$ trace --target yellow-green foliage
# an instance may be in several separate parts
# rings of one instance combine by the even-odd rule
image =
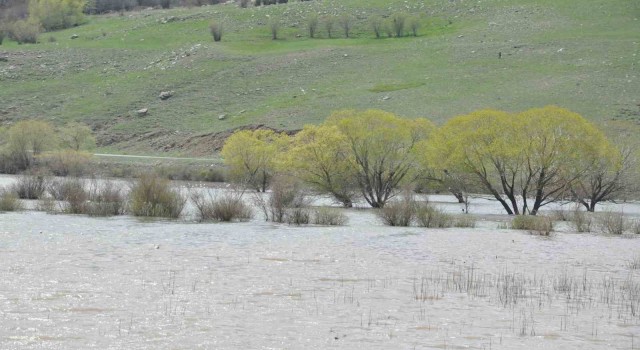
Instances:
[[[29,0],[29,15],[31,19],[40,23],[43,28],[47,31],[62,29],[71,27],[82,23],[84,19],[83,11],[87,4],[86,0]]]
[[[383,207],[387,200],[393,196],[394,192],[403,181],[410,180],[415,170],[416,157],[415,148],[418,143],[428,138],[433,128],[433,124],[425,119],[407,119],[401,118],[391,113],[379,110],[346,110],[335,113],[327,119],[326,124],[336,126],[346,139],[359,187],[366,201],[373,207]]]
[[[31,165],[34,157],[47,150],[55,147],[57,143],[55,138],[55,134],[52,126],[48,122],[36,120],[25,120],[17,123],[8,129],[8,141],[6,147],[9,155],[16,167],[20,170],[25,169]]]
[[[285,134],[280,134],[270,130],[258,130],[252,131],[244,130],[235,133],[227,139],[221,151],[221,154],[229,170],[229,178],[233,181],[248,185],[265,192],[270,180],[274,175],[277,163],[277,155],[282,153],[286,147],[289,137]]]
[[[570,184],[577,179],[599,159],[610,146],[604,134],[581,116],[568,110],[554,106],[548,106],[514,114],[493,110],[484,110],[453,118],[440,129],[428,144],[421,145],[426,163],[439,169],[450,169],[474,174],[488,191],[500,202],[509,214],[536,214],[540,207],[556,199],[565,192]]]
[[[65,125],[65,127],[60,130],[60,135],[62,146],[75,151],[86,150],[90,150],[96,148],[96,140],[92,133],[91,129],[85,124],[74,122],[72,122]]]
[[[145,174],[138,179],[131,189],[130,196],[131,213],[136,216],[163,217],[175,218],[179,217],[186,202],[184,196],[177,190],[172,188],[168,180],[160,178],[154,175]]]
[[[357,188],[357,182],[355,175],[354,160],[345,135],[340,132],[337,126],[319,125],[321,126],[307,125],[292,140],[289,152],[283,164],[283,171],[288,170],[320,192],[331,194],[335,199],[346,207],[351,207]]]

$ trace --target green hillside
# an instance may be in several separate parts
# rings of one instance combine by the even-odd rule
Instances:
[[[101,150],[144,154],[209,155],[216,144],[214,133],[246,125],[261,124],[280,129],[294,129],[323,120],[333,110],[347,108],[379,108],[409,117],[425,116],[439,123],[453,116],[482,108],[496,108],[515,111],[552,104],[573,109],[593,121],[603,122],[615,119],[630,119],[640,124],[640,1],[623,0],[436,0],[317,0],[242,9],[234,4],[164,10],[153,10],[89,17],[87,24],[63,31],[42,34],[39,44],[21,45],[5,40],[0,51],[0,99],[0,121],[4,124],[23,118],[44,118],[59,124],[73,120],[86,122],[96,130]],[[376,39],[370,27],[371,17],[404,13],[420,17],[419,37]],[[334,28],[334,38],[328,39],[321,17],[335,17],[347,13],[354,17],[353,37],[345,39],[337,22]],[[306,27],[307,17],[317,13],[320,17],[319,38],[309,39]],[[214,19],[224,23],[223,42],[213,42],[207,26]],[[275,19],[280,23],[279,40],[271,40],[269,23]],[[175,92],[167,101],[157,98],[161,91]],[[148,107],[149,114],[140,118],[135,111]]]

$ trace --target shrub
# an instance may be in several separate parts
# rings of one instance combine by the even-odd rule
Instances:
[[[382,33],[384,29],[384,23],[381,17],[377,16],[376,16],[371,19],[371,27],[373,30],[376,38],[380,38]]]
[[[348,219],[346,215],[340,211],[332,208],[322,207],[324,208],[319,208],[314,211],[313,219],[313,223],[317,225],[340,226],[347,224]]]
[[[399,201],[387,203],[384,207],[376,211],[376,215],[380,218],[385,225],[392,226],[410,226],[415,216],[416,210],[416,203],[413,197],[409,195],[405,196]]]
[[[304,225],[309,224],[311,217],[308,208],[298,207],[288,208],[285,214],[285,222],[291,225]]]
[[[550,218],[545,216],[523,215],[518,215],[513,218],[511,224],[511,228],[517,230],[526,230],[533,234],[537,234],[547,236],[553,231],[553,222]]]
[[[600,232],[605,233],[619,235],[623,234],[629,224],[624,216],[624,214],[619,212],[604,212],[597,216],[596,217],[596,226]]]
[[[38,158],[40,165],[48,169],[53,175],[60,176],[82,176],[86,174],[91,156],[91,154],[85,152],[70,150],[61,150],[63,151],[50,152],[42,155]]]
[[[258,193],[255,198],[256,205],[262,210],[265,216],[265,220],[282,223],[287,221],[287,210],[293,208],[303,208],[307,206],[304,195],[299,183],[288,178],[282,177],[278,177],[273,180],[271,191],[266,198]]]
[[[278,36],[278,33],[280,28],[280,24],[278,20],[274,19],[269,22],[269,26],[271,31],[272,38],[273,40],[277,40]]]
[[[346,14],[345,14],[339,17],[339,23],[343,30],[343,32],[346,38],[349,38],[353,23],[353,19],[350,15]]]
[[[314,38],[318,28],[319,22],[317,15],[313,15],[307,19],[307,24],[310,38]]]
[[[420,27],[420,22],[418,17],[411,17],[408,22],[408,25],[410,29],[413,36],[416,37],[418,36],[418,30]]]
[[[592,219],[587,212],[581,210],[577,206],[576,209],[571,213],[570,218],[571,223],[574,228],[577,232],[590,232],[592,225]]]
[[[90,216],[112,216],[121,215],[126,212],[126,195],[120,186],[116,183],[112,181],[104,181],[101,186],[96,185],[95,184],[91,193],[90,201],[86,207],[86,213]]]
[[[449,214],[427,202],[427,203],[416,205],[416,217],[418,226],[429,228],[444,228],[451,227],[453,222],[453,217]]]
[[[179,217],[185,205],[186,201],[185,197],[177,190],[172,188],[168,180],[160,178],[156,175],[145,174],[138,178],[130,190],[130,205],[131,211],[134,216],[162,217],[177,218]]]
[[[75,178],[71,178],[63,180],[62,188],[63,198],[58,198],[63,201],[61,204],[61,208],[64,213],[73,214],[85,214],[87,211],[87,205],[90,198],[89,192],[86,188],[83,180]]]
[[[251,208],[243,202],[241,193],[237,193],[227,192],[217,197],[212,197],[210,194],[207,199],[203,193],[195,192],[191,192],[191,199],[197,210],[197,216],[199,221],[210,221],[210,220],[227,222],[236,221],[245,221],[251,219],[253,215]]]
[[[324,18],[324,25],[327,33],[327,37],[330,38],[332,38],[332,34],[335,22],[334,18],[329,16]]]
[[[636,220],[631,224],[631,229],[634,234],[639,234],[640,236],[640,219]]]
[[[35,210],[49,213],[53,213],[56,212],[56,201],[51,197],[44,197],[43,199],[39,200],[35,207]]]
[[[52,198],[56,200],[66,200],[70,193],[80,191],[84,191],[85,186],[84,181],[77,178],[67,178],[63,179],[58,179],[51,181],[48,185],[48,191]]]
[[[79,25],[84,21],[84,16],[83,11],[86,5],[86,1],[82,0],[29,0],[29,19],[39,23],[47,31],[57,30]]]
[[[41,173],[31,173],[29,174],[25,174],[19,177],[16,183],[12,184],[12,191],[16,193],[20,199],[38,199],[42,197],[46,190],[49,182],[49,177]]]
[[[37,43],[38,37],[41,31],[41,28],[39,23],[29,20],[20,20],[14,22],[8,26],[7,30],[7,34],[9,38],[21,44],[26,43]]]
[[[3,28],[0,27],[0,45],[2,45],[5,35],[5,33],[3,29]]]
[[[249,3],[249,0],[240,0],[239,3],[240,7],[243,8],[247,8]]]
[[[223,27],[221,23],[217,21],[211,21],[209,25],[210,32],[213,37],[214,41],[217,42],[221,41],[222,35]]]
[[[404,35],[406,18],[404,14],[395,14],[392,19],[392,27],[396,37],[403,37]]]
[[[471,215],[466,214],[464,215],[457,215],[453,221],[453,227],[462,228],[475,228],[476,224],[476,219],[475,217]]]
[[[3,188],[0,191],[0,212],[15,211],[23,210],[23,206],[16,193],[9,189]]]

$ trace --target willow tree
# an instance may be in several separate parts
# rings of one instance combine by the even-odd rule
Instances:
[[[277,162],[277,155],[283,151],[288,141],[288,136],[285,134],[280,134],[268,129],[266,130],[257,130],[253,131],[245,130],[236,132],[227,139],[221,151],[222,156],[226,165],[228,166],[230,178],[234,181],[254,188],[259,191],[265,192],[276,170]]]
[[[508,214],[537,214],[541,207],[565,196],[571,185],[583,176],[594,164],[592,160],[597,159],[602,154],[608,143],[603,133],[579,115],[568,110],[554,106],[528,110],[515,115],[495,110],[484,110],[453,118],[440,129],[429,144],[431,163],[446,169],[473,173],[482,185],[503,207]]]
[[[419,141],[427,139],[433,127],[427,119],[405,119],[398,117],[391,113],[379,110],[347,110],[335,113],[328,118],[326,125],[336,127],[344,135],[349,152],[356,182],[363,197],[372,207],[377,208],[383,207],[388,200],[392,198],[399,186],[406,180],[412,180],[413,173],[416,168],[415,148]]]
[[[329,194],[345,207],[352,207],[354,198],[357,192],[357,183],[353,163],[353,159],[346,138],[335,125],[331,126],[323,125],[318,126],[312,125],[306,125],[292,140],[284,165],[289,171],[319,192]]]

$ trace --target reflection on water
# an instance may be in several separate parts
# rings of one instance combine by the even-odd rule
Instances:
[[[640,346],[640,269],[633,269],[630,261],[640,256],[639,239],[586,234],[559,233],[547,239],[512,230],[499,230],[487,223],[476,229],[436,229],[383,227],[368,210],[349,210],[349,225],[342,227],[298,227],[266,223],[257,218],[250,222],[230,224],[197,224],[181,221],[140,221],[130,217],[100,218],[27,212],[0,214],[0,349],[83,349],[91,347],[103,349],[285,348],[298,349],[354,348],[373,349],[577,349],[630,348]],[[450,210],[456,210],[456,203],[442,204]]]

